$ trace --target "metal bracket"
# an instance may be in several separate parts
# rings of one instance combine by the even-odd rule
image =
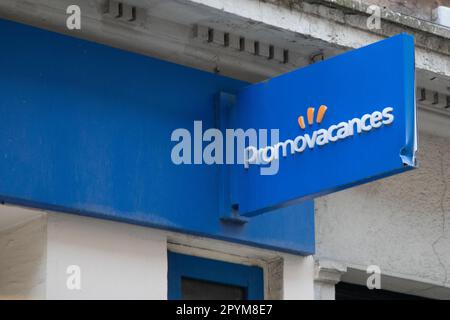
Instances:
[[[221,216],[220,220],[226,223],[230,223],[242,225],[248,222],[248,218],[244,217],[239,214],[239,202],[238,202],[236,181],[233,177],[234,173],[234,164],[227,164],[225,163],[220,166],[219,193],[219,211]],[[225,136],[226,128],[234,128],[231,124],[233,109],[235,105],[235,95],[223,92],[220,92],[217,97],[215,107],[216,105],[216,119],[217,129],[218,127]]]

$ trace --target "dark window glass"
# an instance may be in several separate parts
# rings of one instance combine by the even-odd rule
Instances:
[[[246,299],[245,289],[241,287],[216,283],[212,282],[193,279],[183,277],[181,281],[181,289],[182,299],[187,300],[204,300],[208,299],[213,300],[242,300]]]
[[[339,282],[335,287],[335,299],[338,300],[426,300],[426,298],[400,293],[379,289],[370,289],[366,286],[358,285],[342,282]]]

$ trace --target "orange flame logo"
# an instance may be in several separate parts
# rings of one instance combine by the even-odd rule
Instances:
[[[316,119],[316,123],[319,124],[321,123],[323,119],[327,109],[327,106],[323,105],[321,105],[318,110]],[[307,120],[309,125],[313,125],[314,119],[315,108],[311,107],[310,106],[307,110]],[[305,120],[303,116],[299,116],[298,119],[298,123],[301,129],[305,129],[306,125],[305,124]]]

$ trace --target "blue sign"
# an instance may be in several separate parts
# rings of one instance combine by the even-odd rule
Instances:
[[[202,164],[178,165],[171,160],[172,141],[171,134],[178,128],[193,128],[194,121],[201,120],[205,130],[216,127],[215,116],[215,101],[219,91],[234,93],[248,85],[248,83],[66,36],[0,19],[0,34],[2,41],[0,56],[0,202],[15,204],[130,223],[305,255],[314,254],[314,203],[310,201],[255,217],[244,224],[231,224],[221,219],[222,214],[219,209],[220,171],[223,166]]]
[[[416,132],[414,65],[414,42],[411,36],[402,34],[315,64],[239,90],[235,97],[222,96],[221,114],[227,128],[241,128],[245,130],[258,130],[259,136],[247,136],[249,142],[242,156],[243,165],[234,165],[227,173],[225,187],[230,195],[225,205],[231,204],[241,215],[250,216],[363,183],[408,170],[415,166]],[[260,135],[260,129],[267,130],[266,134]]]

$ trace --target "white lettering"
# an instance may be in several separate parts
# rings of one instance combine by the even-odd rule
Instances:
[[[367,121],[368,120],[372,117],[371,116],[370,114],[366,114],[362,116],[361,121],[361,126],[362,130],[367,132],[371,130],[372,128],[372,126],[368,125],[366,125]]]
[[[355,125],[356,125],[356,133],[367,132],[379,128],[383,125],[389,125],[394,121],[393,108],[391,107],[387,107],[381,111],[376,111],[371,114],[365,114],[360,118],[354,118],[346,122],[341,122],[336,125],[332,125],[327,129],[321,129],[302,135],[297,136],[294,140],[289,139],[283,142],[276,143],[273,148],[267,147],[252,150],[252,161],[257,153],[262,161],[257,162],[266,164],[274,160],[279,160],[279,150],[282,149],[282,156],[287,157],[287,147],[289,144],[290,148],[291,154],[298,153],[302,153],[308,146],[311,150],[316,146],[323,146],[331,142],[333,143],[354,135]]]
[[[394,121],[394,117],[391,113],[393,112],[393,108],[391,107],[386,107],[382,112],[384,118],[383,123],[384,125],[388,125],[390,124]]]
[[[360,117],[334,124],[328,127],[316,130],[311,133],[305,133],[294,138],[279,142],[279,129],[270,129],[270,143],[268,143],[268,129],[259,129],[257,133],[256,129],[226,129],[226,143],[219,129],[209,129],[203,132],[202,121],[194,121],[194,137],[192,138],[190,132],[185,129],[177,129],[172,132],[171,141],[179,142],[172,149],[171,156],[173,164],[209,164],[243,164],[247,170],[250,164],[262,165],[261,170],[261,175],[272,175],[277,173],[279,169],[279,157],[288,157],[288,154],[303,153],[307,148],[312,149],[342,140],[352,136],[356,133],[368,132],[386,125],[392,124],[395,118],[393,112],[395,108],[387,107],[380,111],[375,111],[370,114],[365,114]],[[235,159],[235,141],[236,143],[237,154]],[[203,148],[204,142],[210,142]],[[224,141],[226,145],[224,153]]]

